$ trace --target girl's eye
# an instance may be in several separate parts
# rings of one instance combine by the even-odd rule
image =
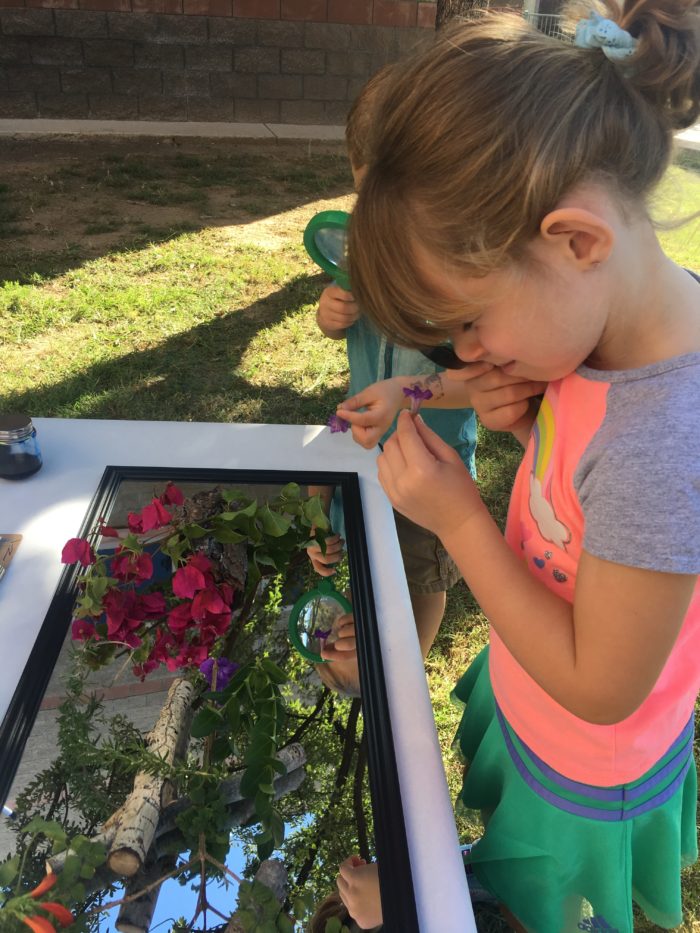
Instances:
[[[469,321],[471,322],[463,322],[462,325],[462,331],[464,332],[468,331],[472,328],[474,321]]]

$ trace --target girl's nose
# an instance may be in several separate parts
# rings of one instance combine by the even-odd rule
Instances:
[[[486,351],[478,339],[475,329],[467,329],[452,334],[452,342],[456,355],[465,362],[475,362],[480,360],[486,355]]]

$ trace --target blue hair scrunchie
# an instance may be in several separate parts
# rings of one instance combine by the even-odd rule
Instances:
[[[600,48],[609,60],[616,61],[623,61],[633,55],[638,45],[638,40],[612,20],[607,19],[595,12],[591,12],[588,19],[580,21],[576,27],[574,42],[575,46],[586,49]]]

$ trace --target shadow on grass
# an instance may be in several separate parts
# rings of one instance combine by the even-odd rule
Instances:
[[[132,250],[205,228],[248,223],[291,210],[319,199],[351,194],[352,180],[343,144],[315,141],[168,139],[98,137],[52,140],[0,139],[0,281],[28,283],[49,279],[109,253]]]
[[[281,323],[287,316],[294,316],[319,293],[321,276],[296,278],[276,292],[241,309],[235,310],[173,336],[154,347],[95,363],[59,382],[0,396],[0,410],[28,411],[35,417],[70,417],[104,419],[214,421],[311,424],[324,423],[342,397],[342,389],[330,390],[321,385],[313,391],[300,391],[286,385],[254,385],[239,371],[246,349],[260,330]]]

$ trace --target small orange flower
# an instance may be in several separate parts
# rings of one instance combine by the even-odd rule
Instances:
[[[72,924],[75,919],[74,915],[64,906],[56,902],[41,902],[38,906],[43,910],[52,915],[62,927],[66,927]]]
[[[56,933],[54,926],[46,918],[39,916],[26,916],[21,919],[34,933]]]
[[[57,875],[54,873],[48,873],[42,880],[29,894],[33,898],[37,898],[39,897],[51,889],[57,882]]]

